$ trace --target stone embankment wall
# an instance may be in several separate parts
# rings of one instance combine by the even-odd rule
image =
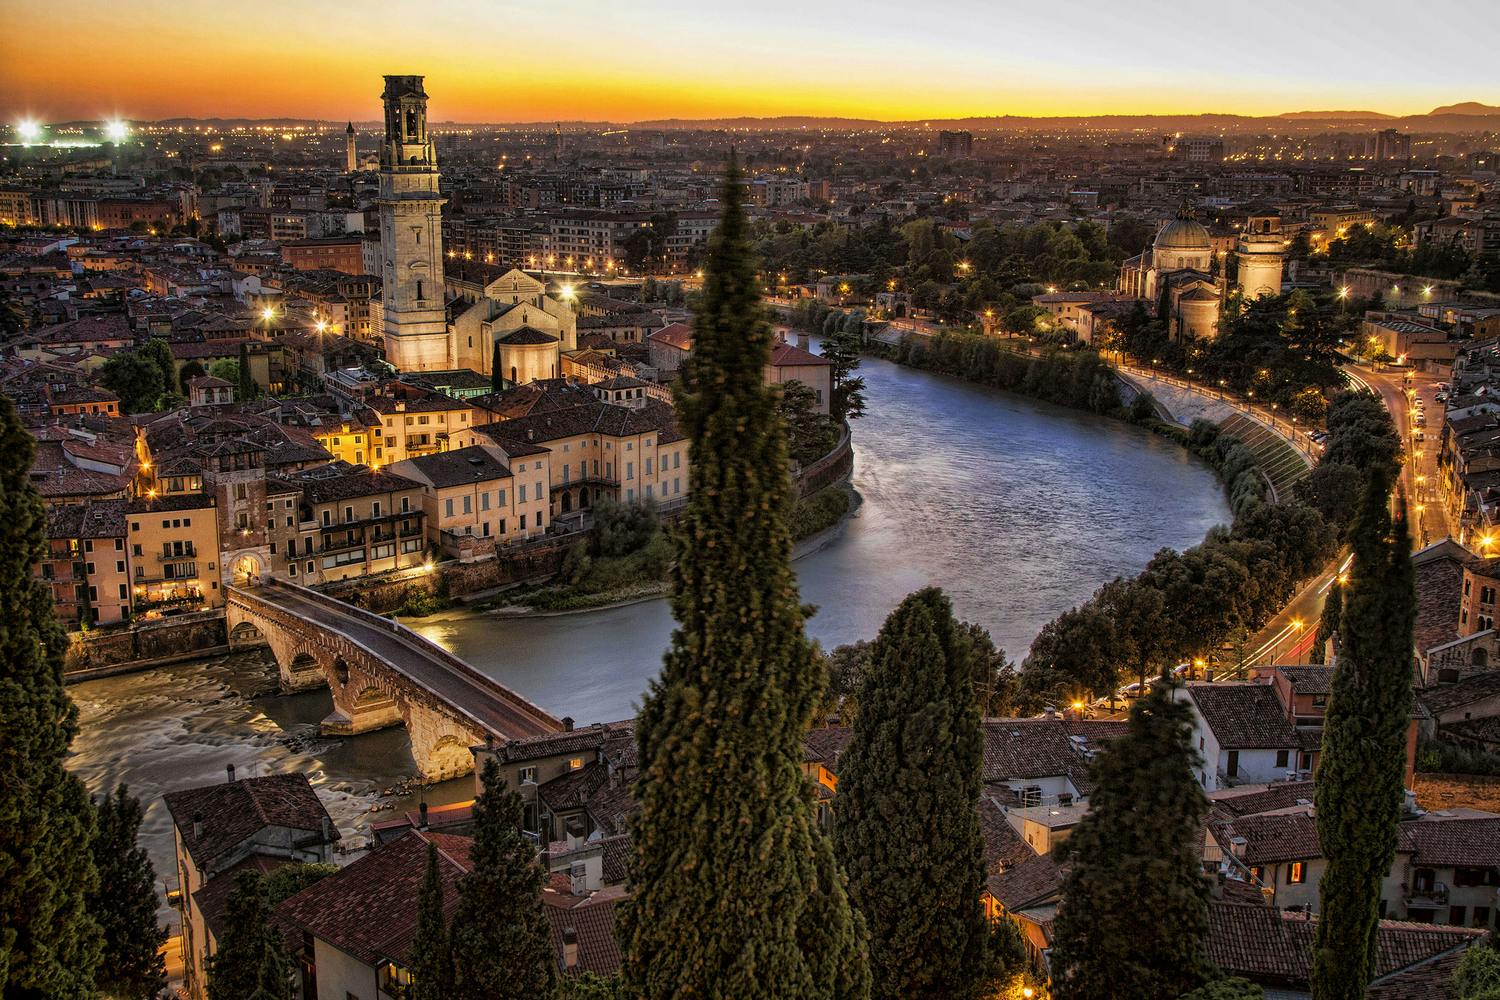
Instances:
[[[83,679],[227,651],[224,612],[220,610],[137,623],[125,628],[70,633],[69,646],[65,654],[64,667],[69,679]]]

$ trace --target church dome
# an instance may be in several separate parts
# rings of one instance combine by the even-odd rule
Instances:
[[[1210,237],[1206,228],[1195,220],[1179,216],[1168,223],[1159,231],[1153,244],[1154,249],[1208,251],[1212,246]]]

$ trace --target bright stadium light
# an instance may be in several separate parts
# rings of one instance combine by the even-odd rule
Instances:
[[[36,122],[32,120],[21,120],[16,127],[16,131],[21,139],[26,142],[33,142],[40,138],[41,134],[41,126]]]
[[[126,139],[129,133],[129,129],[125,122],[117,120],[106,122],[104,129],[106,135],[112,142],[119,143]]]

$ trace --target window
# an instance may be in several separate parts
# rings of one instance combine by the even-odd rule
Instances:
[[[1276,758],[1276,767],[1280,769],[1285,769],[1289,763],[1290,750],[1278,750]]]
[[[467,494],[462,497],[463,514],[467,515],[473,512],[472,497]]]
[[[1228,751],[1227,758],[1226,772],[1227,776],[1232,778],[1238,776],[1239,755],[1239,751]]]
[[[1298,884],[1304,884],[1306,877],[1305,864],[1299,861],[1293,862],[1288,866],[1288,876],[1287,881],[1289,885]]]
[[[344,509],[344,520],[346,523],[354,521],[353,507],[347,504]]]
[[[450,518],[454,516],[454,504],[452,498],[449,498],[444,501],[445,516]]]
[[[520,515],[519,522],[519,530],[525,530],[527,525],[527,515],[523,513]]]
[[[533,766],[526,767],[521,767],[518,773],[520,784],[536,784],[536,768]]]
[[[1449,924],[1455,926],[1465,926],[1467,915],[1467,907],[1460,905],[1455,905],[1450,907],[1449,920]]]
[[[518,502],[525,502],[527,499],[527,488],[525,484],[520,484],[517,488],[517,498]]]
[[[579,770],[584,766],[584,762],[582,758],[571,758],[568,763],[569,770]]]
[[[372,504],[372,509],[371,514],[372,518],[379,518],[381,515],[381,503],[375,500]]]
[[[1473,910],[1473,927],[1489,928],[1490,912],[1489,907],[1483,906],[1475,906]]]

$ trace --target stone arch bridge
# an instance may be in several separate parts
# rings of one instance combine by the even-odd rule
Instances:
[[[335,708],[322,724],[324,733],[351,735],[398,724],[406,725],[417,765],[428,780],[441,780],[473,771],[471,747],[494,740],[517,739],[561,731],[565,723],[403,625],[307,588],[277,580],[256,586],[227,587],[226,622],[231,647],[267,645],[275,657],[284,691],[329,686]]]

